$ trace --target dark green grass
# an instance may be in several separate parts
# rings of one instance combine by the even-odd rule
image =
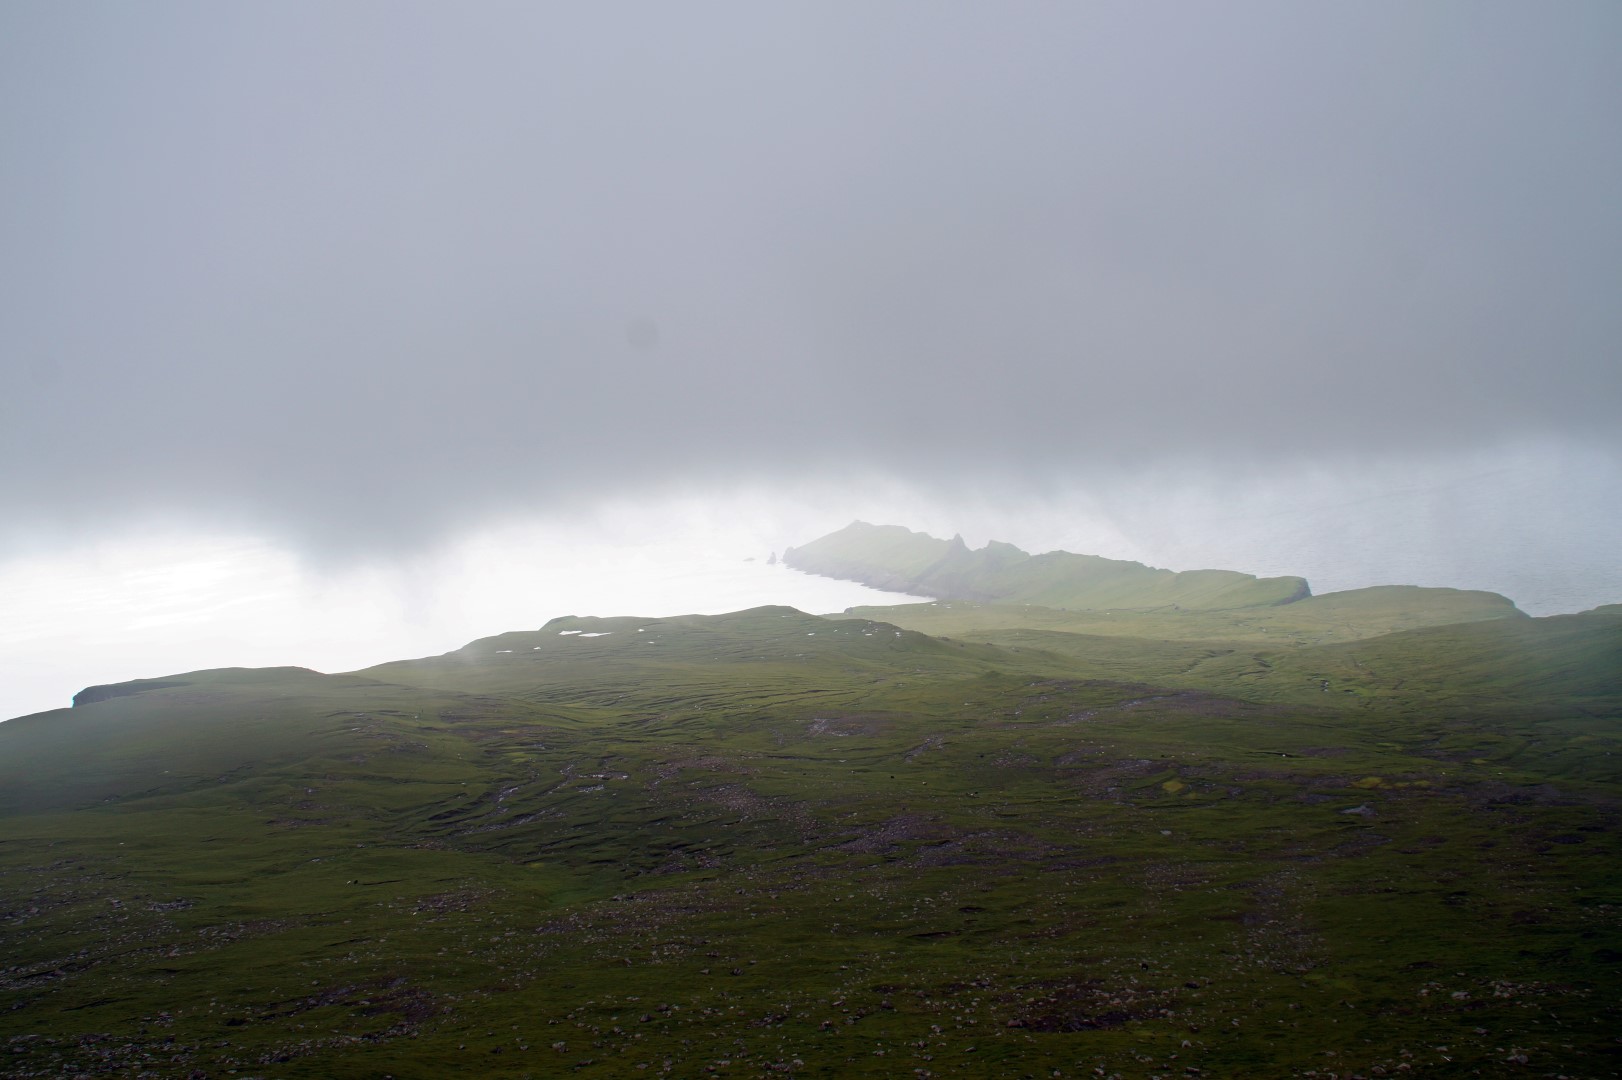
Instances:
[[[781,608],[707,620],[571,620],[351,677],[294,672],[207,673],[0,730],[0,1019],[6,1075],[515,1076],[994,1076],[1615,1075],[1619,1069],[1622,880],[1612,702],[1604,675],[1564,685],[1545,676],[1558,655],[1604,661],[1609,624],[1533,621],[1515,649],[1428,631],[1366,653],[1496,678],[1504,693],[1457,688],[1439,708],[1390,692],[1245,698],[1246,682],[1202,665],[1176,686],[1160,677],[1181,652],[1112,655],[1107,674],[1080,670],[1084,651],[937,640],[863,619],[822,621]]]

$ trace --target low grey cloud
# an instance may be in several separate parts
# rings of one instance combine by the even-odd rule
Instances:
[[[415,544],[477,517],[665,486],[879,471],[928,485],[1067,482],[1096,471],[1437,454],[1524,438],[1565,438],[1621,454],[1615,416],[1622,399],[1622,128],[1622,8],[1579,3],[1392,5],[953,4],[433,5],[10,4],[0,12],[0,420],[0,511],[10,538],[44,528],[103,528],[151,512],[241,521],[332,551]]]

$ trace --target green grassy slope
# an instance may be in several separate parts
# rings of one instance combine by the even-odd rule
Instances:
[[[86,706],[20,718],[0,726],[5,751],[0,757],[0,812],[17,815],[98,808],[112,810],[154,799],[190,797],[200,792],[230,792],[219,801],[232,803],[244,784],[258,784],[269,774],[365,776],[369,762],[387,763],[389,776],[405,784],[423,768],[430,775],[460,743],[448,744],[424,715],[435,719],[488,714],[563,722],[556,716],[513,702],[460,694],[428,693],[349,675],[323,675],[297,668],[208,670],[169,678],[164,686]]]
[[[1312,645],[1307,636],[1394,617],[1381,597],[1346,598],[1290,625],[1187,612],[1199,635],[1151,637],[1174,613],[1078,634],[1070,612],[952,604],[892,610],[997,627],[976,638],[929,636],[876,617],[818,618],[783,608],[677,619],[565,619],[433,657],[332,677],[294,669],[203,672],[111,688],[78,707],[0,725],[0,1045],[5,1075],[484,1076],[996,1076],[1617,1075],[1622,1024],[1622,681],[1616,615],[1497,619]]]
[[[1613,710],[1622,705],[1622,616],[1591,611],[1583,614],[1532,619],[1498,620],[1404,631],[1364,640],[1269,655],[1269,670],[1260,677],[1254,697],[1279,684],[1327,681],[1333,690],[1367,701],[1376,698],[1412,704],[1428,711],[1464,701],[1477,708],[1535,710],[1553,702],[1558,708]]]
[[[856,686],[900,671],[948,674],[972,671],[1001,654],[999,650],[964,650],[919,633],[863,618],[828,620],[784,607],[764,607],[722,616],[686,616],[671,618],[557,618],[538,631],[509,633],[478,640],[446,656],[381,665],[362,674],[388,681],[458,689],[478,689],[518,695],[530,700],[650,708],[672,703],[702,706],[712,692],[728,702],[744,689],[761,695],[833,692],[846,680]]]
[[[1060,552],[1032,556],[1011,545],[994,542],[977,551],[970,551],[959,536],[946,542],[897,527],[858,523],[784,553],[784,563],[798,570],[862,582],[874,587],[948,598],[1009,603],[1039,603],[1050,607],[1119,608],[1177,607],[1210,610],[1290,603],[1309,594],[1305,580],[1294,577],[1263,579],[1231,571],[1202,570],[1179,573],[1147,567],[1138,563]]]
[[[1526,616],[1504,597],[1486,592],[1404,586],[1383,586],[1315,596],[1285,605],[1211,611],[1181,609],[1115,610],[1061,608],[1029,603],[1012,604],[954,600],[920,604],[851,608],[847,615],[880,620],[928,634],[974,640],[988,631],[1026,629],[1156,641],[1210,641],[1313,645],[1358,640],[1406,630],[1501,619],[1525,620]]]
[[[1529,619],[1494,594],[1427,590],[1368,590],[1324,596],[1263,612],[1201,613],[1082,613],[1025,605],[985,605],[962,601],[852,609],[852,614],[984,646],[1043,651],[1062,656],[1069,672],[1097,677],[1146,679],[1164,685],[1212,689],[1256,700],[1313,702],[1326,685],[1340,693],[1405,701],[1423,710],[1462,700],[1479,707],[1535,708],[1548,701],[1586,702],[1604,710],[1622,702],[1622,619],[1609,607],[1577,615]],[[1474,616],[1474,620],[1426,625],[1420,616],[1428,610],[1433,617]],[[1414,593],[1442,593],[1434,608],[1415,607]]]

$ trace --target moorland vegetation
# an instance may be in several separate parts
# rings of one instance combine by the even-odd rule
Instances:
[[[790,565],[937,597],[931,602],[821,616],[773,606],[714,617],[571,618],[475,641],[449,654],[332,676],[295,668],[215,670],[87,689],[73,707],[0,723],[0,1074],[11,1076],[1149,1077],[1614,1076],[1622,1065],[1622,607],[1533,620],[1493,594],[1394,587],[1312,597],[1304,582],[1211,571],[1183,575],[1083,556],[1033,556],[859,524],[785,554]]]

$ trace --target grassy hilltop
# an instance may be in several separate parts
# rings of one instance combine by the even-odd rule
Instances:
[[[1610,1076],[1622,1074],[1622,608],[1533,620],[1491,594],[1394,588],[1307,598],[1303,583],[1140,570],[1056,591],[1065,604],[996,591],[1002,570],[966,574],[978,595],[825,617],[774,607],[704,618],[572,618],[344,676],[285,669],[207,671],[87,690],[76,707],[0,723],[0,1076],[445,1076]],[[1065,563],[1008,551],[987,557],[1017,575]],[[882,561],[844,536],[845,556]]]

